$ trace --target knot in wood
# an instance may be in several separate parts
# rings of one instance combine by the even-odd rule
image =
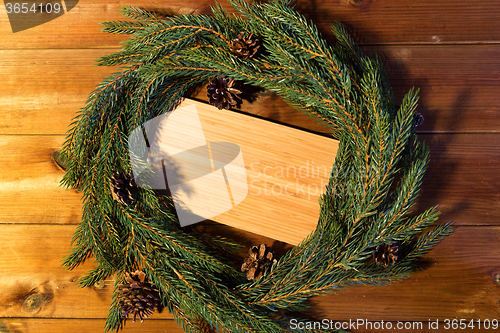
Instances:
[[[34,312],[38,310],[47,302],[47,298],[45,295],[41,294],[32,294],[27,297],[23,303],[23,305],[28,311],[33,312]]]

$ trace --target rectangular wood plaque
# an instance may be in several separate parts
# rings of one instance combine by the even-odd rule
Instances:
[[[291,244],[296,245],[311,233],[316,227],[319,215],[319,197],[324,191],[338,148],[338,141],[333,139],[292,128],[246,115],[226,110],[220,110],[210,105],[186,99],[175,111],[197,110],[206,144],[211,148],[212,170],[223,169],[227,187],[222,192],[228,191],[231,198],[231,208],[211,218],[211,220],[262,235]],[[244,166],[243,175],[246,173],[246,193],[236,193],[234,189],[245,181],[245,177],[240,173],[231,171],[231,157],[218,165],[215,148],[222,142],[239,145],[239,157],[243,158]],[[208,193],[213,193],[208,197],[217,196],[221,189],[219,185],[208,185],[195,179],[191,188],[187,197],[196,197],[198,190],[206,198]],[[181,135],[185,135],[185,130],[198,132],[199,128],[194,129],[187,124],[178,130]],[[202,145],[198,139],[196,145]],[[190,151],[196,151],[194,145]]]

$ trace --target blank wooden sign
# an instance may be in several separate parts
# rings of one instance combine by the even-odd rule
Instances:
[[[219,110],[213,106],[186,99],[179,107],[163,119],[156,118],[145,124],[144,129],[149,142],[148,162],[162,170],[175,201],[178,215],[182,225],[193,224],[206,218],[228,225],[296,245],[315,229],[319,215],[319,196],[324,191],[338,148],[338,141],[249,116],[226,110]],[[137,140],[142,141],[142,133],[137,132]],[[161,183],[159,187],[164,186],[159,176],[154,182]]]

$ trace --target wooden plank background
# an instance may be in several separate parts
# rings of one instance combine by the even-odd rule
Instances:
[[[336,20],[344,23],[367,52],[380,54],[384,60],[398,102],[412,86],[420,87],[421,97],[418,110],[425,116],[425,122],[418,130],[431,149],[431,161],[415,211],[438,204],[442,214],[439,223],[453,220],[458,229],[425,257],[422,271],[401,282],[385,287],[358,287],[312,299],[309,313],[312,317],[343,321],[361,319],[390,322],[415,321],[424,323],[422,332],[445,332],[444,319],[500,319],[500,286],[494,281],[500,272],[499,258],[500,246],[500,135],[500,5],[495,0],[366,0],[356,7],[345,0],[297,0],[297,8],[316,23],[327,40],[334,42],[329,26]],[[57,188],[63,173],[51,162],[51,154],[61,146],[69,123],[95,85],[114,69],[93,66],[96,57],[116,51],[125,37],[100,33],[99,21],[120,19],[119,8],[122,4],[135,5],[150,9],[183,13],[209,13],[212,0],[151,0],[109,1],[81,0],[70,12],[50,22],[22,32],[12,33],[4,5],[0,6],[0,173],[0,268],[0,332],[26,333],[65,332],[102,332],[110,301],[111,279],[103,285],[81,290],[73,282],[92,266],[91,262],[70,272],[60,269],[60,261],[69,250],[72,233],[80,218],[79,193]],[[254,104],[243,104],[241,109],[271,120],[323,133],[324,128],[295,111],[274,95],[262,96]],[[289,249],[290,245],[211,222],[195,225],[200,231],[230,236],[249,246],[263,242],[272,245],[278,256]],[[127,324],[125,332],[181,332],[168,313],[161,313],[143,323]],[[440,322],[440,330],[432,330],[427,327],[428,320]],[[228,1],[220,0],[221,4],[231,11]],[[196,97],[203,101],[205,93],[201,92]],[[477,328],[459,332],[479,332]],[[395,329],[376,332],[399,332]]]

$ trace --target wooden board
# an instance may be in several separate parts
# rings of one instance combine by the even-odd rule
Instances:
[[[500,290],[493,277],[500,272],[498,257],[500,250],[500,229],[496,227],[459,227],[451,236],[432,250],[421,262],[422,272],[414,274],[405,280],[385,287],[350,288],[324,297],[317,297],[311,301],[319,307],[321,316],[338,318],[344,320],[358,316],[365,318],[378,318],[378,320],[400,320],[404,321],[438,319],[499,319],[500,311],[498,304],[500,297]],[[356,310],[345,306],[347,304],[359,304]]]
[[[417,204],[414,208],[416,212],[437,205],[441,212],[440,221],[444,223],[450,221],[462,225],[498,225],[500,220],[500,179],[497,174],[500,169],[499,134],[423,134],[418,137],[426,141],[431,151],[429,166],[425,176]]]
[[[62,319],[18,318],[2,318],[0,321],[0,333],[65,333],[69,332],[74,333],[91,333],[104,332],[105,319]],[[135,323],[127,322],[123,332],[132,333],[158,333],[156,332],[180,333],[184,332],[176,323],[174,320],[147,320],[142,323],[138,321]]]
[[[367,44],[398,43],[466,43],[477,41],[484,43],[497,43],[500,39],[500,22],[498,18],[500,8],[496,0],[472,0],[466,1],[428,0],[416,2],[411,0],[391,1],[373,1],[365,0],[361,6],[352,6],[346,0],[318,1],[313,2],[302,0],[297,2],[297,8],[309,18],[313,19],[325,37],[332,41],[331,24],[335,21],[344,22],[355,35],[358,41]],[[116,0],[109,0],[105,2],[93,0],[80,0],[75,8],[64,15],[50,22],[31,29],[12,34],[4,6],[0,12],[0,32],[3,47],[10,49],[41,48],[81,48],[114,47],[127,37],[120,35],[109,35],[101,32],[99,22],[124,19],[119,11],[124,2]],[[212,0],[179,0],[159,1],[131,0],[125,4],[165,12],[171,9],[176,12],[185,13],[210,13],[210,7],[216,3]],[[221,4],[231,12],[235,12],[226,0],[221,0]],[[67,4],[73,1],[67,0]]]
[[[75,281],[94,266],[91,260],[72,271],[67,271],[61,267],[61,261],[69,253],[71,241],[75,226],[23,224],[25,225],[11,225],[1,224],[0,229],[0,243],[4,249],[0,257],[0,265],[4,273],[0,279],[0,317],[35,317],[84,318],[105,318],[110,307],[113,284],[113,280],[106,280],[103,286],[82,289],[76,285]],[[173,318],[170,314],[165,312],[154,317],[160,318]],[[30,297],[37,297],[38,301],[30,301]]]
[[[321,1],[297,0],[297,8],[316,24],[327,40],[334,42],[330,27],[334,20],[343,22],[367,51],[381,54],[389,73],[389,78],[398,102],[413,85],[421,89],[419,109],[427,119],[418,130],[431,147],[431,161],[415,211],[438,204],[442,213],[439,223],[451,220],[460,225],[457,231],[424,257],[424,271],[396,284],[380,288],[358,287],[313,299],[311,313],[315,318],[388,320],[395,324],[402,320],[440,320],[439,330],[419,329],[404,332],[451,332],[442,325],[445,319],[500,319],[498,287],[492,277],[500,272],[498,258],[500,239],[500,185],[498,180],[500,139],[499,75],[500,7],[495,0],[471,0],[465,1],[429,0],[415,1],[366,0],[359,6],[350,5],[346,0]],[[78,5],[67,14],[46,24],[13,35],[10,29],[4,3],[0,3],[0,76],[0,214],[0,265],[6,272],[0,278],[0,324],[0,332],[25,333],[102,332],[109,305],[111,279],[106,282],[104,291],[78,289],[73,282],[92,266],[91,262],[71,273],[59,268],[60,260],[67,253],[75,224],[80,221],[81,194],[57,188],[63,173],[52,164],[50,156],[62,143],[69,123],[95,85],[116,68],[94,67],[94,58],[116,51],[127,36],[103,34],[98,22],[123,19],[119,12],[122,1],[80,0]],[[323,132],[327,130],[286,105],[281,99],[272,94],[260,96],[254,104],[243,103],[242,110],[282,123]],[[246,246],[268,243],[279,257],[292,247],[288,244],[214,222],[204,222],[191,226],[208,234],[223,235],[238,240]],[[213,0],[131,0],[126,4],[164,10],[170,8],[178,12],[209,13]],[[153,316],[143,324],[127,324],[124,332],[181,332],[167,314]],[[54,296],[37,311],[27,312],[21,306],[31,291],[49,295],[55,289]],[[221,0],[222,6],[232,11],[227,1]],[[197,98],[207,100],[202,89]],[[377,330],[377,332],[402,332],[402,330]],[[356,329],[355,332],[371,332],[375,330]],[[487,331],[476,329],[464,332]]]
[[[95,66],[94,58],[107,54],[111,50],[77,50],[0,50],[0,74],[3,79],[3,83],[0,87],[0,129],[2,134],[64,134],[77,111],[83,107],[88,96],[99,82],[117,69],[99,67]]]
[[[229,175],[224,177],[232,194],[232,208],[213,217],[214,221],[273,238],[292,244],[297,244],[305,238],[315,229],[319,216],[318,199],[328,182],[329,176],[338,148],[338,141],[245,115],[225,110],[220,110],[210,105],[186,99],[173,114],[184,116],[188,110],[194,110],[193,115],[197,113],[201,122],[201,128],[191,126],[191,119],[181,119],[182,126],[177,127],[178,132],[160,134],[172,136],[172,140],[166,139],[159,145],[164,149],[185,150],[187,146],[182,148],[173,147],[186,141],[191,149],[201,145],[207,140],[210,144],[212,162],[216,165],[215,148],[217,142],[229,142],[239,146],[246,171],[246,189],[242,189],[239,194],[241,200],[236,200],[235,187],[239,181],[245,183],[245,171],[232,177]],[[224,202],[223,197],[216,194],[219,189],[218,184],[211,182],[197,186],[197,182],[201,181],[207,177],[199,177],[194,180],[187,179],[183,184],[189,184],[190,188],[178,199],[179,194],[174,194],[175,202],[182,200],[185,205],[190,198],[197,198],[189,202],[189,211],[194,211],[199,203],[210,203],[210,209],[215,209]],[[232,156],[229,163],[224,161],[225,169],[235,166]],[[175,170],[185,177],[187,167],[180,166],[181,170]],[[191,165],[199,168],[201,161],[198,157]],[[165,129],[173,115],[169,115],[166,122],[160,126]],[[226,184],[222,181],[222,192],[227,193]],[[192,142],[200,137],[201,141],[192,146]],[[181,214],[178,206],[177,212],[183,226]],[[210,175],[214,175],[218,171],[216,167]],[[151,151],[156,146],[150,141]],[[169,128],[169,132],[175,131],[175,127]],[[227,153],[225,146],[221,153]]]
[[[321,319],[326,318],[342,321],[365,319],[376,321],[423,321],[462,318],[470,320],[500,318],[500,310],[497,305],[500,293],[494,277],[500,270],[498,263],[498,254],[500,250],[500,230],[498,226],[488,227],[458,226],[453,234],[438,245],[420,261],[421,272],[416,272],[405,280],[383,287],[353,287],[313,298],[309,303],[312,308],[305,313],[311,318]],[[241,233],[235,229],[215,223],[207,224],[203,223],[197,226],[197,231],[215,235],[236,236],[239,241],[247,245],[263,243],[271,245],[278,257],[285,254],[291,247],[280,242],[258,236]],[[365,332],[362,330],[354,330],[354,332]],[[400,329],[391,332],[402,332]],[[442,325],[440,331],[445,332]]]
[[[0,167],[6,171],[0,172],[0,223],[49,223],[74,224],[79,222],[81,218],[81,194],[73,190],[66,190],[58,185],[64,174],[54,163],[52,159],[53,152],[60,149],[64,141],[64,136],[20,136],[0,135]]]
[[[247,175],[248,193],[242,202],[229,211],[214,217],[215,221],[267,236],[296,245],[315,229],[319,215],[318,199],[329,179],[329,174],[335,158],[339,141],[230,111],[221,111],[209,105],[187,100],[183,105],[196,104],[207,142],[233,142],[241,148]],[[0,145],[4,154],[0,157],[0,163],[4,168],[17,171],[3,174],[0,178],[3,191],[0,195],[5,198],[6,209],[0,213],[1,218],[6,221],[23,223],[31,219],[53,223],[76,223],[81,215],[78,194],[71,190],[66,191],[58,186],[63,174],[54,164],[51,159],[52,153],[62,145],[63,141],[61,137],[48,136],[28,137],[6,136],[0,136]],[[22,207],[30,207],[22,214],[18,214]]]
[[[425,116],[425,122],[418,128],[419,132],[459,133],[484,132],[498,133],[500,128],[500,100],[499,45],[462,46],[452,45],[392,45],[367,48],[368,53],[379,53],[384,59],[397,102],[413,86],[420,88],[419,112]],[[76,112],[83,107],[88,96],[99,82],[108,75],[118,70],[114,67],[95,67],[95,58],[117,51],[117,49],[63,49],[29,50],[0,50],[0,74],[5,82],[0,87],[0,134],[64,134]],[[328,132],[325,127],[289,106],[278,95],[259,95],[255,102],[244,101],[240,109],[259,116],[299,127],[321,132]],[[195,97],[206,102],[206,93],[203,87]]]
[[[500,147],[497,134],[443,134],[439,135],[423,134],[419,137],[430,145],[431,155],[430,165],[425,177],[415,211],[422,211],[437,204],[442,213],[440,221],[444,222],[451,221],[463,225],[498,225],[500,220],[500,181],[497,175],[500,168]],[[51,158],[53,152],[61,147],[64,140],[64,136],[40,135],[0,135],[0,166],[4,172],[0,172],[0,223],[27,223],[78,224],[81,217],[81,194],[73,190],[66,190],[59,187],[59,182],[64,173],[55,166]]]
[[[0,333],[67,333],[68,331],[74,333],[87,333],[102,332],[105,323],[105,319],[44,319],[6,318],[0,322]],[[154,333],[158,332],[167,333],[180,333],[185,332],[172,320],[147,320],[143,323],[126,323],[124,332],[131,333]],[[428,327],[429,325],[427,321],[414,323],[410,322],[391,322],[385,321],[384,328],[377,329],[376,332],[384,333],[399,332],[393,329],[388,329],[387,327],[395,328],[402,325],[407,325],[408,330],[414,329],[414,331],[418,330],[419,333],[435,333],[437,330]],[[360,326],[355,332],[373,332],[373,326],[371,327],[366,323],[367,327]],[[438,323],[439,327],[443,328],[446,323],[442,321]],[[476,332],[479,331],[476,324]]]
[[[494,280],[494,275],[500,272],[498,262],[500,226],[488,227],[458,227],[455,233],[426,255],[422,263],[424,270],[405,280],[383,288],[371,287],[354,287],[329,295],[313,298],[313,306],[308,313],[313,318],[329,318],[335,320],[366,318],[373,320],[420,320],[453,318],[484,319],[500,318],[498,303],[500,291]],[[103,288],[91,288],[79,289],[74,282],[94,265],[92,261],[70,272],[60,268],[60,260],[68,253],[74,226],[56,225],[11,225],[1,224],[0,229],[0,242],[5,250],[0,255],[0,265],[4,273],[0,278],[0,317],[27,318],[74,318],[89,319],[106,317],[110,302],[113,279],[107,279]],[[236,234],[240,233],[243,243],[256,244],[263,242],[273,246],[278,257],[284,254],[290,247],[264,237],[236,230]],[[234,229],[224,225],[213,223],[204,227],[209,234],[231,236],[235,234]],[[26,308],[26,299],[31,295],[47,296],[39,307]],[[161,314],[154,314],[151,320],[173,318],[165,312]]]

